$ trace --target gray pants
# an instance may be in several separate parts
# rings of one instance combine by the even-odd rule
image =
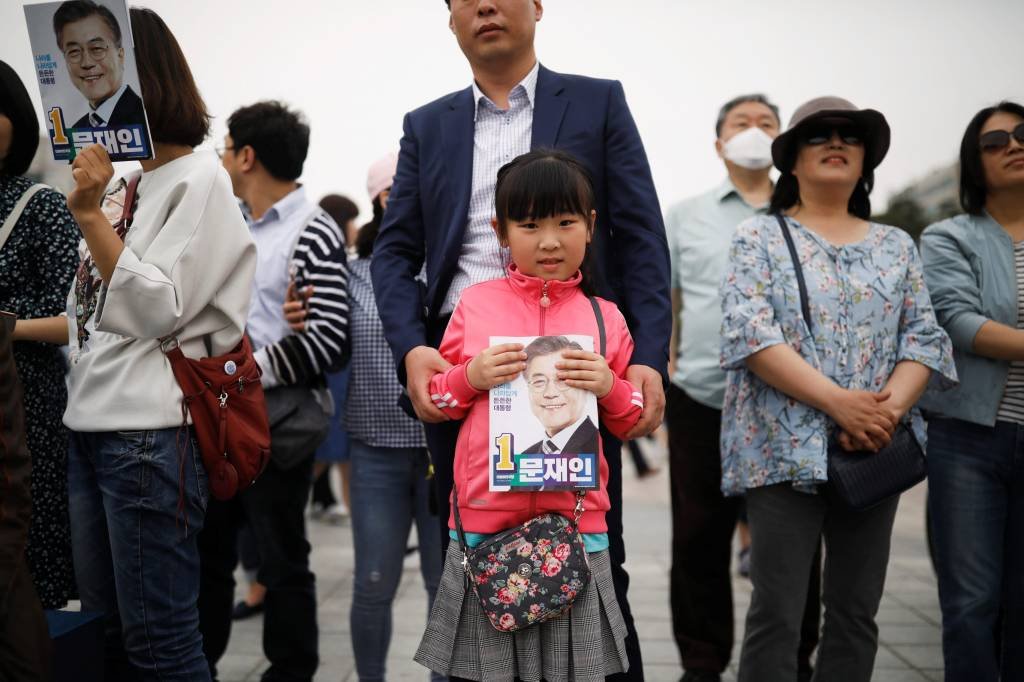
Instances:
[[[751,539],[751,577],[753,591],[739,664],[738,682],[794,682],[797,678],[797,652],[812,560],[821,537],[825,540],[822,603],[824,607],[824,620],[814,677],[815,682],[870,682],[877,648],[878,631],[875,618],[882,595],[898,496],[864,512],[852,512],[830,503],[825,496],[797,492],[787,483],[747,491],[747,505]]]

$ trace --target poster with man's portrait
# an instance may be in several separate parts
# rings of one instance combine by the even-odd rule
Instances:
[[[53,154],[55,160],[71,160],[81,150],[95,143],[103,145],[113,161],[135,160],[153,158],[152,144],[137,71],[131,26],[125,0],[66,0],[24,6],[33,57]]]
[[[570,386],[558,378],[555,364],[561,360],[563,351],[572,349],[594,351],[594,338],[584,335],[526,337],[490,337],[489,344],[521,343],[527,355],[526,368],[515,380],[491,389],[489,393],[490,438],[489,479],[491,491],[584,490],[597,489],[599,482],[599,422],[596,396],[591,392]]]

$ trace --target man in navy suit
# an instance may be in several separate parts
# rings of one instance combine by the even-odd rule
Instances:
[[[380,313],[401,380],[418,417],[426,423],[428,443],[436,467],[439,513],[446,520],[458,423],[449,422],[429,398],[429,377],[449,366],[436,350],[460,292],[471,284],[502,276],[505,259],[491,228],[496,172],[500,166],[535,147],[554,147],[573,154],[589,168],[595,183],[597,222],[592,249],[592,272],[600,294],[619,304],[637,341],[627,378],[644,393],[645,413],[630,437],[646,434],[661,424],[671,322],[670,267],[663,223],[644,148],[618,82],[555,73],[540,66],[533,47],[535,28],[543,13],[541,0],[456,0],[450,3],[450,27],[472,68],[473,85],[423,106],[405,115],[398,168],[374,253],[372,276]],[[622,539],[621,444],[605,432],[603,436],[609,468],[609,549],[616,592],[628,629],[629,679],[643,679],[639,646],[626,596],[628,577],[622,567],[626,555]],[[415,279],[425,263],[427,278],[425,289]]]

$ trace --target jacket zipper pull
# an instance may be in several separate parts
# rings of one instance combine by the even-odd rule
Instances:
[[[545,308],[550,305],[551,301],[547,293],[548,285],[547,281],[543,284],[541,296],[539,303],[541,307]]]

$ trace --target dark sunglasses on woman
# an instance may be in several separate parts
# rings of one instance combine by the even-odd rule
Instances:
[[[861,129],[852,123],[822,123],[807,125],[801,132],[801,139],[806,145],[816,146],[825,144],[831,140],[834,134],[838,134],[843,143],[850,145],[857,145],[863,142],[863,133]]]
[[[1009,145],[1011,135],[1020,145],[1024,146],[1024,122],[1015,127],[1012,131],[1000,130],[996,130],[990,131],[980,136],[980,144],[983,151],[989,152],[1002,150]]]

